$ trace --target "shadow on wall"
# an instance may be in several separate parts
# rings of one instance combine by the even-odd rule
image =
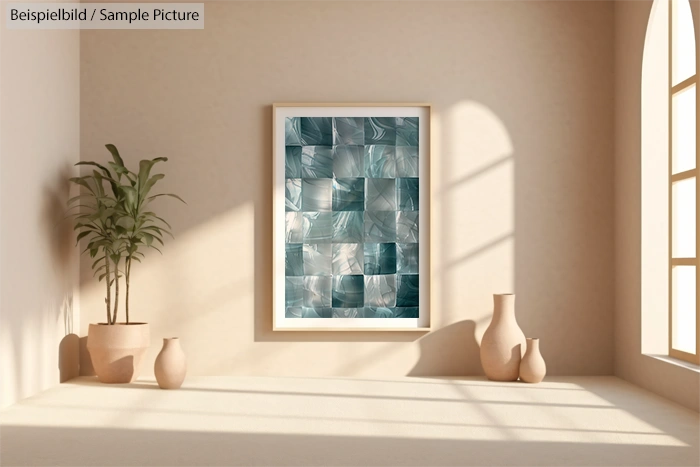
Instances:
[[[42,218],[41,219],[51,255],[52,265],[56,272],[63,273],[74,263],[75,246],[71,219],[66,219],[67,211],[67,204],[71,191],[69,178],[73,176],[73,170],[69,165],[65,165],[57,174],[52,183],[44,187]],[[64,286],[72,286],[72,282],[66,277],[63,282]],[[75,213],[77,208],[69,212]]]
[[[48,243],[54,275],[58,278],[63,303],[51,310],[52,316],[57,322],[62,316],[63,322],[64,336],[58,347],[58,358],[59,382],[64,382],[80,375],[80,360],[79,337],[74,332],[74,309],[73,290],[74,284],[72,272],[77,265],[75,260],[76,248],[74,243],[73,222],[67,215],[76,213],[77,209],[67,210],[67,202],[71,193],[71,184],[69,180],[74,174],[73,168],[65,164],[51,184],[47,185],[44,189],[42,217],[42,223],[45,237]]]
[[[419,340],[420,356],[414,367],[408,372],[407,376],[432,376],[436,375],[447,376],[478,375],[483,374],[480,362],[480,348],[475,334],[476,324],[473,320],[464,320],[444,327],[430,333]]]
[[[59,382],[62,383],[74,378],[80,376],[80,339],[77,334],[71,334],[73,333],[67,335],[60,341],[58,353]]]

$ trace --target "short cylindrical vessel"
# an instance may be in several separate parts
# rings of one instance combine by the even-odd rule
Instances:
[[[483,336],[481,343],[480,354],[481,363],[486,375],[490,380],[499,381],[516,381],[519,376],[520,364],[522,356],[525,351],[525,336],[517,324],[514,305],[515,294],[494,294],[494,313],[490,324]]]
[[[133,382],[140,374],[141,364],[150,344],[149,324],[145,323],[121,323],[110,325],[105,323],[89,324],[87,346],[94,369],[100,382],[113,384]]]
[[[185,378],[187,368],[185,355],[181,347],[179,338],[176,337],[172,338],[163,338],[163,346],[155,361],[154,371],[156,379],[160,388],[165,389],[176,389],[180,388]]]
[[[539,349],[539,339],[535,338],[527,338],[527,349],[525,354],[522,359],[520,367],[520,380],[527,383],[538,383],[542,381],[546,374],[546,365]]]

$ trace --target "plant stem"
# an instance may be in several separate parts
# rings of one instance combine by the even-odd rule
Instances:
[[[119,297],[119,288],[118,265],[118,261],[115,261],[115,298],[113,316],[112,323],[115,324],[117,323],[117,317]]]
[[[105,258],[106,272],[105,281],[107,289],[106,299],[105,299],[107,315],[107,324],[112,324],[110,315],[111,311],[111,292],[110,277],[111,279],[110,270],[109,256],[105,249]]]
[[[125,271],[125,275],[126,291],[125,303],[126,323],[129,324],[129,302],[130,280],[131,258],[129,255],[126,259]]]

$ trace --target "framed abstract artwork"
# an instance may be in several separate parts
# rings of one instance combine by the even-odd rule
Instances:
[[[426,104],[273,104],[273,330],[356,330],[360,331],[427,330],[430,326],[430,107]]]

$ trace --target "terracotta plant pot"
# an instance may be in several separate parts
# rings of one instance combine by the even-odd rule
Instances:
[[[520,367],[520,380],[527,383],[538,383],[542,381],[546,374],[546,365],[539,349],[539,339],[535,338],[527,338],[527,349],[525,354],[522,359]]]
[[[113,325],[102,323],[89,325],[87,346],[94,369],[100,382],[109,384],[133,382],[139,375],[143,358],[150,345],[149,325],[145,323],[120,323]]]
[[[163,338],[163,347],[155,361],[154,370],[156,379],[161,389],[176,389],[180,388],[185,378],[187,368],[185,355],[181,348],[179,338],[176,337],[172,338]]]
[[[520,364],[522,356],[525,351],[526,340],[524,335],[517,323],[515,316],[514,304],[515,294],[494,294],[494,313],[490,324],[483,336],[480,349],[480,357],[483,369],[490,380],[501,381],[516,381],[519,376]]]

